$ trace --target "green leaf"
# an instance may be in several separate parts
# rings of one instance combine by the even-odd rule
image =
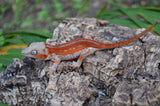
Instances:
[[[6,44],[6,42],[11,43],[16,43],[16,44],[20,43],[24,43],[25,42],[21,39],[11,38],[13,39],[6,39],[5,42]]]
[[[156,32],[160,35],[160,29],[159,31],[160,27],[160,24],[158,24],[157,26],[156,24],[155,31]]]
[[[97,16],[98,17],[104,12],[107,7],[108,7],[109,3],[106,3],[101,9],[98,13]]]
[[[0,65],[0,72],[5,70],[5,68],[1,62]],[[1,106],[1,105],[0,104],[0,106]]]
[[[114,23],[128,26],[137,28],[138,27],[143,27],[141,28],[147,27],[151,26],[150,25],[155,23],[155,21],[160,21],[160,12],[156,12],[160,10],[157,8],[151,8],[151,7],[146,9],[138,8],[122,8],[116,4],[112,2],[109,4],[111,4],[118,8],[118,10],[114,10],[106,12],[104,12],[105,9],[105,5],[101,12],[100,11],[97,17],[98,18],[103,19],[107,19],[110,23]],[[160,33],[160,30],[159,29],[160,25],[158,25],[154,28],[157,33]],[[129,19],[122,19],[125,15],[129,17]],[[149,23],[145,22],[148,21]],[[156,11],[153,11],[154,10]],[[150,23],[152,24],[149,24]]]
[[[126,15],[134,22],[140,27],[144,27],[144,24],[143,26],[142,22],[135,18],[135,17],[132,13],[127,10],[129,9],[124,9],[119,6],[115,3],[112,2],[111,4],[117,7],[120,11]]]
[[[13,59],[14,58],[18,58],[22,59],[25,57],[21,55],[21,49],[10,49],[9,51],[8,49],[8,54],[6,55],[1,55],[0,58],[0,64],[4,65],[5,66],[9,65],[10,63]]]
[[[0,36],[3,32],[3,29],[0,29]]]
[[[131,27],[135,28],[139,28],[138,27],[133,21],[126,19],[110,19],[106,21],[110,21],[108,22],[110,23],[118,24]]]
[[[20,55],[21,53],[21,49],[9,49],[8,52],[9,55]]]
[[[4,71],[6,68],[4,67],[0,67],[0,72]],[[0,104],[0,106],[1,106],[1,105]]]
[[[4,43],[4,37],[2,36],[0,36],[0,45],[3,45]]]
[[[6,38],[7,39],[8,39],[10,40],[7,40],[7,42],[10,41],[14,42],[14,43],[20,43],[24,41],[24,42],[28,44],[32,42],[38,42],[45,41],[45,39],[52,37],[52,34],[47,32],[34,31],[28,30],[20,30],[22,31],[18,31],[8,32],[1,35],[7,35]],[[14,38],[13,39],[9,39],[10,38],[15,37],[13,36],[17,36],[17,35],[21,36],[21,37],[23,41],[20,40],[17,42],[16,41]]]
[[[12,59],[12,58],[5,55],[1,56],[0,57],[0,63],[6,66],[9,65]]]
[[[91,0],[86,0],[84,4],[82,6],[78,12],[77,16],[79,16],[87,5],[90,1]]]
[[[142,13],[138,14],[149,22],[149,23],[154,24],[156,22],[154,21],[153,20],[151,17],[145,15],[145,14]],[[160,27],[160,24],[156,25],[154,28],[156,33],[157,32],[160,36],[160,29],[159,31]],[[148,27],[149,27],[149,26],[148,25]]]
[[[44,32],[32,30],[16,30],[18,31],[14,31],[1,34],[3,35],[7,35],[7,37],[11,37],[19,35],[21,36],[22,35],[31,35],[38,36],[46,38],[51,38],[52,37],[52,33]]]
[[[160,8],[158,7],[138,7],[138,9],[143,9],[147,10],[160,11]]]
[[[4,30],[0,29],[0,45],[3,45],[4,43],[4,37],[2,36],[1,35],[3,31]]]
[[[113,11],[109,11],[101,13],[98,17],[97,15],[97,18],[102,19],[110,19],[119,17],[123,15],[119,10],[111,10]]]
[[[28,44],[30,44],[32,42],[45,42],[45,38],[42,38],[38,36],[24,35],[21,36],[24,42]]]
[[[142,10],[138,10],[138,12],[143,14],[149,17],[154,20],[158,20],[156,21],[160,20],[160,12],[148,10],[146,10],[140,9]]]

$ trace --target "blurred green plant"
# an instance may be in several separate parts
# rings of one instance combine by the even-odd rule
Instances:
[[[83,0],[73,0],[72,4],[73,2],[73,7],[75,10],[79,10],[80,9],[83,2]]]
[[[2,36],[0,36],[0,45],[3,45],[4,43],[4,37]],[[0,35],[4,32],[2,31],[4,30],[0,29]]]
[[[84,4],[82,5],[77,14],[77,16],[81,16],[80,15],[84,10],[87,6],[87,5],[90,1],[91,0],[86,0]]]
[[[158,4],[158,1],[156,0],[152,0],[152,1],[154,5]]]
[[[20,24],[21,23],[20,19],[21,21],[21,16],[23,12],[21,11],[23,11],[23,7],[25,3],[25,0],[16,0],[14,1],[6,2],[7,4],[8,5],[0,6],[1,10],[0,8],[0,12],[2,12],[2,15],[1,13],[0,16],[1,17],[5,18],[3,17],[4,15],[3,14],[6,13],[7,10],[12,8],[13,14],[14,12],[13,17],[14,17],[12,21],[13,22],[5,23],[3,26],[3,28],[9,30],[13,29],[15,26]]]
[[[65,18],[69,16],[68,12],[64,11],[63,8],[64,4],[61,2],[57,0],[54,0],[52,6],[54,10],[53,13],[53,17],[56,19],[60,19]]]
[[[113,23],[127,26],[135,28],[140,28],[149,27],[152,23],[153,25],[156,21],[160,22],[160,8],[156,7],[143,7],[131,8],[127,7],[129,8],[123,8],[119,6],[115,3],[111,2],[107,3],[106,3],[101,9],[98,13],[96,17],[99,19],[105,19],[111,23]],[[107,12],[105,11],[108,5],[112,5],[116,7],[118,8],[115,10],[109,11]],[[160,26],[159,23],[154,29],[156,30],[154,31],[160,35]],[[128,18],[123,18],[126,17]]]
[[[51,17],[49,15],[49,11],[46,9],[44,9],[38,13],[38,19],[41,21],[50,21],[51,19]]]
[[[25,0],[15,0],[14,5],[13,3],[14,16],[14,21],[15,23],[19,22],[20,18],[22,14],[23,6],[25,4]]]
[[[29,26],[33,25],[34,21],[35,20],[31,17],[27,17],[22,23],[20,27],[22,28],[29,27]]]
[[[8,9],[9,10],[11,7],[11,2],[10,4],[4,5],[0,4],[0,13],[1,13],[0,18],[1,20],[4,16],[4,15]]]
[[[63,7],[62,3],[57,0],[54,0],[53,3],[53,8],[55,9],[56,13],[62,13],[63,11],[63,9],[62,11]]]

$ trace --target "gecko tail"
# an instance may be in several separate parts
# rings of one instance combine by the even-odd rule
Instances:
[[[111,44],[107,44],[103,45],[106,46],[103,48],[111,48],[118,47],[124,45],[125,45],[134,41],[137,39],[138,39],[145,34],[160,22],[157,22],[151,26],[139,34],[134,37],[130,38],[130,39],[119,42]]]

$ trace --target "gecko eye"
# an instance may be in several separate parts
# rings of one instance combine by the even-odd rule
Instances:
[[[37,54],[37,50],[32,50],[31,53],[32,55],[36,55]]]

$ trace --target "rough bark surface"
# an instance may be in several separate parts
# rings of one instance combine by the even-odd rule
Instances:
[[[43,106],[109,106],[113,105],[118,106],[127,106],[131,105],[142,106],[146,106],[150,105],[155,106],[160,106],[160,37],[150,32],[149,31],[146,35],[135,41],[129,44],[123,46],[108,50],[98,51],[84,59],[83,63],[79,69],[72,69],[72,62],[77,60],[62,61],[58,67],[57,71],[49,79],[46,74],[52,62],[29,58],[26,58],[22,60],[18,59],[14,59],[4,72],[0,73],[0,102],[6,103],[10,105]],[[102,20],[98,20],[93,18],[68,18],[59,24],[59,26],[54,30],[53,39],[49,39],[45,42],[53,44],[59,44],[64,43],[73,39],[84,37],[81,35],[92,35],[92,39],[105,43],[112,43],[121,41],[130,38],[134,36],[144,29],[135,29],[123,26],[112,24]]]

